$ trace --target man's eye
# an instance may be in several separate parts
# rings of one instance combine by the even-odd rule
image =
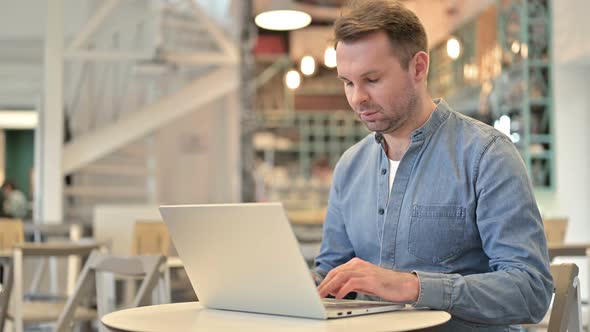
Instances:
[[[354,86],[353,85],[353,83],[351,82],[344,82],[345,86],[350,87]]]
[[[367,79],[367,82],[372,83],[376,83],[380,80],[376,79]]]

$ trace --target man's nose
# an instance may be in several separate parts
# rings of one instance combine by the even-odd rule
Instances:
[[[368,101],[368,95],[364,89],[360,88],[355,88],[351,99],[352,104],[358,106]]]

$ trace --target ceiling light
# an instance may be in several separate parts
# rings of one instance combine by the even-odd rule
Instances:
[[[524,43],[521,46],[521,56],[524,58],[528,58],[528,45]]]
[[[282,31],[299,29],[305,27],[311,23],[311,17],[309,14],[299,10],[296,10],[292,0],[273,0],[266,11],[264,11],[255,16],[255,21],[256,25],[267,30],[277,30]]]
[[[315,60],[312,56],[306,55],[301,60],[300,65],[300,69],[303,74],[308,76],[313,74],[315,71],[316,67]]]
[[[457,38],[453,37],[452,37],[450,38],[449,38],[446,45],[447,49],[447,53],[450,58],[454,60],[458,58],[460,56],[461,52],[461,44]]]
[[[301,77],[298,71],[294,70],[289,70],[291,71],[288,71],[285,77],[285,81],[288,88],[293,89],[297,89],[300,85],[301,81]]]
[[[520,50],[521,45],[520,44],[518,41],[513,41],[513,43],[511,45],[511,49],[514,54],[518,54]]]
[[[329,68],[333,68],[337,66],[336,57],[336,50],[332,47],[328,47],[325,49],[324,56],[324,62],[325,66]]]

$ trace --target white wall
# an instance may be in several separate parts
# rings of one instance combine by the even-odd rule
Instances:
[[[585,62],[586,64],[590,63],[590,27],[590,22],[588,19],[588,12],[590,9],[590,1],[586,0],[571,0],[563,1],[553,0],[554,25],[553,28],[555,38],[554,42],[555,58],[558,63],[564,64]]]
[[[239,155],[240,147],[239,136],[240,110],[237,104],[238,94],[234,93],[208,105],[160,130],[157,135],[157,152],[159,204],[225,203],[240,201],[240,174]]]
[[[588,87],[590,83],[590,64],[585,66],[560,64],[554,67],[554,84],[555,106],[554,121],[555,125],[556,175],[556,187],[554,193],[542,193],[538,195],[541,207],[546,215],[555,216],[568,216],[570,221],[566,238],[567,242],[590,242],[590,132],[588,128],[590,124],[590,99],[588,95]]]
[[[590,9],[590,0],[575,0],[561,1],[553,0],[554,20],[553,24],[554,48],[554,111],[556,163],[556,187],[553,193],[538,193],[538,199],[544,214],[551,216],[568,216],[570,221],[566,238],[566,242],[590,242],[590,130],[590,96],[588,92],[590,84],[590,22],[585,15]]]

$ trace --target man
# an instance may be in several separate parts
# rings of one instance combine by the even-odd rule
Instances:
[[[547,249],[541,219],[523,162],[513,144],[507,136],[484,124],[455,112],[441,99],[433,101],[427,91],[428,57],[426,34],[418,18],[401,4],[389,1],[359,1],[335,23],[335,32],[338,76],[343,82],[346,96],[353,110],[373,133],[345,152],[335,168],[320,253],[316,259],[314,271],[320,295],[341,298],[348,294],[405,302],[450,312],[454,319],[440,329],[452,331],[472,330],[505,331],[511,329],[508,325],[539,321],[547,311],[552,292],[552,281],[549,270]]]
[[[14,218],[23,218],[27,216],[28,212],[28,204],[27,200],[25,196],[21,191],[17,189],[15,184],[11,181],[5,181],[1,188],[3,195],[3,212],[7,217]]]

